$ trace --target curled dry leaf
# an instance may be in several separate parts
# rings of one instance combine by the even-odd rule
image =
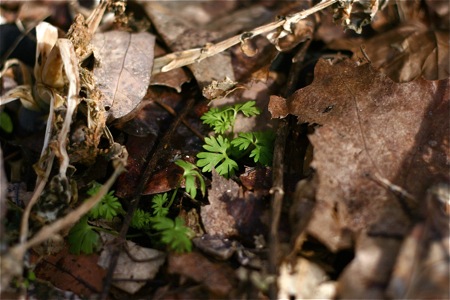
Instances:
[[[450,36],[448,31],[430,29],[429,27],[420,22],[412,22],[400,26],[385,33],[376,36],[365,43],[365,51],[372,64],[377,68],[379,68],[393,80],[397,82],[407,82],[423,76],[426,80],[439,80],[448,78],[450,73],[449,52],[449,40]]]
[[[99,61],[94,70],[94,76],[97,84],[103,95],[103,102],[106,109],[109,110],[110,118],[117,119],[126,115],[134,109],[139,103],[146,93],[150,81],[150,77],[153,64],[155,37],[147,32],[132,34],[126,32],[114,31],[110,32],[96,34],[92,42],[95,48],[94,53],[96,57]]]

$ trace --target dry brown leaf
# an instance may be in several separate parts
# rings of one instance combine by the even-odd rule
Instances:
[[[214,263],[210,261],[204,256],[197,252],[194,252],[186,254],[180,255],[175,254],[171,254],[168,259],[168,272],[172,274],[178,274],[193,280],[204,286],[207,290],[211,292],[217,297],[222,297],[229,296],[235,285],[235,277],[233,269],[227,265],[222,263]]]
[[[395,28],[385,33],[376,36],[365,43],[364,50],[373,65],[377,68],[379,68],[393,80],[397,82],[407,82],[423,76],[427,80],[439,80],[448,78],[450,73],[449,52],[449,41],[450,37],[448,31],[430,29],[428,26],[420,22],[412,22]]]
[[[253,236],[264,233],[264,226],[262,220],[264,217],[264,212],[265,204],[263,200],[257,199],[252,192],[248,192],[244,193],[237,183],[230,179],[226,179],[213,170],[211,188],[208,193],[208,199],[211,204],[201,207],[200,213],[206,233],[212,236],[223,238],[238,238],[247,242],[253,242]]]
[[[401,84],[394,82],[381,73],[374,71],[369,64],[359,66],[348,60],[333,65],[322,59],[316,66],[314,82],[308,87],[298,90],[285,104],[285,108],[274,112],[281,114],[288,112],[298,117],[299,121],[322,124],[310,138],[315,150],[312,165],[317,171],[318,180],[315,210],[306,232],[317,238],[333,251],[349,245],[345,243],[347,231],[362,232],[358,236],[355,258],[340,279],[339,297],[381,297],[383,292],[383,285],[387,284],[400,244],[399,239],[407,233],[411,224],[411,215],[420,215],[427,188],[436,182],[449,182],[448,166],[450,159],[449,147],[450,125],[448,121],[449,101],[449,81],[430,82],[423,79]],[[403,197],[397,197],[383,184],[390,183],[404,193]]]
[[[421,80],[403,84],[394,83],[381,73],[373,71],[369,65],[358,66],[348,60],[334,66],[323,60],[318,62],[315,71],[315,79],[312,85],[298,91],[287,101],[285,109],[272,111],[273,115],[283,114],[287,111],[299,117],[299,121],[322,124],[310,138],[315,148],[313,165],[319,177],[316,212],[308,230],[332,249],[339,249],[339,238],[333,231],[325,229],[338,227],[341,231],[349,229],[356,231],[363,229],[367,230],[373,226],[372,230],[393,234],[402,235],[406,233],[409,222],[398,201],[386,188],[377,183],[375,177],[385,179],[406,190],[418,203],[409,203],[413,209],[415,204],[420,205],[426,190],[431,184],[448,179],[448,164],[450,160],[448,111],[449,110],[448,81],[432,82]]]
[[[134,109],[139,103],[146,93],[150,81],[150,77],[153,64],[155,37],[147,32],[132,34],[126,32],[114,31],[109,32],[96,34],[92,42],[96,50],[94,50],[95,56],[99,61],[94,70],[94,74],[97,85],[103,95],[103,102],[112,119],[117,119],[126,115]]]
[[[124,281],[119,280],[113,282],[113,285],[131,294],[135,293],[147,283],[144,281],[153,279],[158,272],[160,267],[165,261],[165,255],[163,252],[153,249],[142,247],[130,241],[126,241],[126,251],[120,253],[116,267],[114,271],[114,278],[121,279],[129,279]],[[101,254],[97,264],[107,270],[110,265],[110,261],[112,253],[111,247],[106,247]],[[114,237],[107,234],[103,234],[102,237],[109,242],[113,241]]]
[[[67,245],[62,251],[56,254],[44,257],[37,265],[35,270],[36,274],[40,279],[48,281],[57,288],[64,290],[69,290],[80,296],[88,297],[101,292],[102,288],[103,280],[106,274],[105,270],[96,264],[99,256],[95,254],[89,255],[78,255],[70,254]]]

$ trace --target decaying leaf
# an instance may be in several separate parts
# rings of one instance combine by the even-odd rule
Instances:
[[[287,51],[291,50],[301,43],[307,40],[312,38],[313,33],[315,29],[315,16],[311,15],[304,19],[294,22],[293,23],[283,27],[274,32],[267,35],[268,39],[274,44],[279,51]],[[311,1],[300,1],[294,6],[290,7],[290,11],[301,11],[310,8],[312,5]],[[286,30],[287,27],[291,30]]]
[[[355,230],[369,229],[394,234],[405,235],[409,222],[405,213],[392,193],[378,183],[375,177],[381,177],[406,190],[416,200],[406,204],[411,210],[419,207],[428,187],[437,181],[448,180],[449,142],[449,125],[447,121],[447,115],[449,103],[449,89],[447,81],[432,82],[421,80],[403,84],[397,84],[381,73],[373,71],[369,65],[358,66],[348,60],[334,66],[323,60],[318,62],[315,71],[315,79],[312,85],[297,91],[286,103],[287,111],[298,117],[299,121],[322,124],[310,138],[315,150],[312,166],[317,169],[319,180],[317,196],[318,207],[308,230],[317,235],[332,249],[336,249],[338,237],[324,230],[324,224],[328,224],[332,227]]]
[[[98,64],[94,70],[94,74],[97,85],[103,95],[103,102],[112,119],[117,119],[126,115],[136,107],[144,96],[150,82],[150,77],[153,64],[153,55],[155,41],[155,37],[148,33],[131,33],[116,31],[111,31],[106,33],[96,34],[92,42],[95,48],[94,52],[95,56],[98,60]]]
[[[212,293],[213,298],[229,296],[232,291],[235,284],[235,278],[234,271],[229,266],[222,263],[214,263],[210,261],[203,255],[197,252],[180,255],[176,254],[171,254],[168,259],[168,272],[172,274],[177,274],[195,281],[204,286],[208,291]]]
[[[217,98],[221,98],[225,97],[230,93],[236,89],[237,82],[234,81],[227,77],[226,77],[222,80],[218,81],[214,80],[208,85],[203,88],[202,93],[205,98],[209,100],[213,100]]]
[[[49,282],[54,286],[63,290],[69,290],[81,296],[88,297],[94,294],[100,293],[102,288],[102,281],[107,271],[97,265],[98,255],[76,255],[69,253],[67,245],[63,250],[56,254],[45,256],[37,265],[35,271],[38,277]]]
[[[450,74],[449,49],[449,42],[450,36],[448,31],[433,29],[422,23],[417,21],[402,25],[382,34],[376,36],[365,43],[364,50],[371,62],[375,67],[380,69],[396,82],[407,82],[423,76],[427,80],[439,80],[448,78]]]
[[[121,279],[131,279],[128,281],[113,281],[115,286],[131,294],[136,293],[141,287],[145,285],[145,280],[152,280],[165,260],[165,254],[157,250],[142,247],[130,241],[126,241],[126,250],[120,254],[114,274],[114,278]],[[108,269],[112,251],[108,246],[101,254],[98,263],[101,266],[105,269]],[[114,237],[111,236],[101,235],[111,242]]]
[[[235,237],[245,241],[253,241],[253,236],[262,233],[264,227],[263,222],[265,205],[263,201],[257,199],[252,192],[248,192],[244,193],[237,183],[232,180],[226,179],[213,170],[211,189],[208,193],[208,199],[211,204],[202,207],[200,212],[202,220],[206,233],[212,236],[216,236],[222,238],[230,238]]]
[[[448,111],[449,107],[449,81],[430,82],[423,79],[401,84],[395,83],[380,72],[375,72],[369,64],[358,66],[349,60],[333,65],[321,59],[316,66],[314,83],[297,91],[285,104],[284,109],[272,111],[275,116],[288,112],[298,117],[299,121],[324,125],[309,137],[315,149],[312,165],[317,171],[318,181],[315,211],[306,230],[334,251],[345,246],[346,231],[363,232],[357,247],[356,258],[349,268],[367,282],[387,282],[399,243],[394,239],[380,240],[364,237],[364,231],[367,235],[402,237],[408,232],[413,217],[420,214],[427,188],[434,183],[449,181],[448,164],[450,160]],[[359,286],[352,277],[346,280],[345,297],[360,297],[370,291]],[[380,296],[380,288],[371,287],[370,295]],[[372,268],[368,268],[366,257],[370,257]]]

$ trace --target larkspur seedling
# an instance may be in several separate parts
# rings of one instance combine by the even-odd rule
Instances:
[[[158,194],[153,197],[152,202],[153,213],[155,217],[163,217],[167,215],[169,211],[169,207],[168,206],[164,206],[168,200],[168,196],[167,193],[163,193],[165,194]]]
[[[197,166],[202,168],[202,172],[210,172],[214,167],[218,174],[228,178],[234,175],[239,168],[238,160],[248,155],[255,162],[267,166],[271,164],[273,155],[273,148],[274,134],[271,132],[257,132],[239,133],[238,137],[234,138],[234,126],[237,114],[240,113],[247,117],[258,115],[260,112],[255,106],[255,101],[248,101],[248,102],[222,108],[213,108],[204,114],[201,118],[204,124],[208,125],[215,131],[215,136],[206,137],[203,147],[206,151],[199,152],[197,155]]]
[[[170,200],[167,193],[155,195],[152,199],[152,203],[153,215],[141,209],[137,209],[134,214],[131,221],[130,226],[136,229],[147,231],[154,229],[161,238],[161,242],[167,245],[171,249],[177,252],[191,251],[192,245],[190,239],[192,233],[190,229],[184,226],[182,219],[177,217],[175,220],[168,218],[167,215],[178,190],[174,191]],[[98,250],[101,245],[101,241],[98,231],[103,229],[89,224],[89,220],[95,220],[99,219],[112,220],[114,216],[126,214],[117,197],[113,196],[114,191],[111,191],[101,199],[100,203],[93,208],[88,214],[79,220],[69,232],[68,239],[71,253],[78,254],[83,253],[90,254]],[[87,192],[91,196],[98,192],[101,185],[95,181]]]
[[[79,253],[91,254],[99,248],[100,244],[100,238],[98,233],[93,226],[88,224],[88,216],[84,216],[84,217],[80,219],[70,231],[68,236],[69,248],[70,252],[74,254],[81,254]]]
[[[168,201],[169,201],[167,193],[155,195],[152,200],[153,215],[140,209],[135,212],[131,221],[131,226],[137,229],[149,230],[152,227],[161,238],[161,242],[167,245],[170,249],[180,253],[183,252],[187,252],[191,251],[192,245],[190,238],[192,236],[192,232],[188,227],[184,226],[183,220],[179,217],[177,217],[173,220],[167,217],[169,210],[177,191],[174,191],[169,204]]]
[[[200,173],[195,165],[186,161],[180,159],[174,162],[184,170],[183,177],[185,180],[185,189],[192,199],[195,199],[197,195],[197,182],[199,183],[201,192],[203,197],[205,196],[206,192],[206,185],[202,175]]]
[[[109,191],[101,200],[99,203],[90,210],[89,215],[92,219],[104,219],[110,221],[116,216],[120,213],[124,213],[121,204],[118,199],[118,198],[114,196],[114,191]],[[91,188],[86,193],[91,196],[96,194],[102,185],[94,181]]]
[[[251,150],[249,157],[254,159],[254,163],[260,163],[263,165],[269,165],[272,163],[273,153],[273,147],[272,147],[275,137],[274,133],[269,131],[267,132],[256,132],[240,133],[238,137],[231,141],[231,144],[237,148],[242,151],[246,151]]]
[[[149,230],[151,227],[150,223],[152,218],[151,214],[141,209],[137,209],[133,215],[130,225],[132,227],[139,230]]]
[[[202,167],[202,172],[211,172],[214,167],[220,176],[221,175],[228,178],[228,177],[232,176],[239,167],[236,161],[230,158],[231,144],[228,138],[219,135],[217,138],[213,136],[205,138],[205,145],[202,147],[209,152],[201,152],[197,154],[198,159],[197,164],[201,169]]]
[[[242,104],[236,104],[231,106],[227,106],[222,108],[212,108],[201,117],[204,124],[209,125],[213,129],[216,134],[223,134],[229,130],[233,131],[234,126],[238,113],[242,113],[244,116],[249,117],[259,115],[260,113],[259,109],[255,106],[256,102],[254,101],[249,101]]]
[[[153,219],[153,228],[157,230],[161,235],[161,241],[167,245],[176,252],[190,252],[192,248],[192,243],[190,239],[192,235],[191,231],[188,227],[184,226],[184,222],[182,218],[176,216],[175,220],[165,217],[158,217]]]

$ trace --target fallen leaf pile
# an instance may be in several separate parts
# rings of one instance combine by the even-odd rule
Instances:
[[[125,1],[121,0],[20,2],[5,0],[0,3],[0,244],[0,298],[199,299],[387,299],[449,299],[450,158],[449,1],[352,0],[300,1]],[[262,137],[265,131],[275,136],[271,166],[253,159],[252,147],[269,147],[247,138],[241,148],[230,146],[237,136]],[[251,102],[254,113],[247,115],[245,110],[213,115],[224,107]],[[202,165],[221,165],[219,159],[232,160],[233,170],[196,168],[199,151]],[[225,123],[233,119],[231,130],[219,133],[206,124]],[[215,148],[205,143],[205,137],[214,137]]]

